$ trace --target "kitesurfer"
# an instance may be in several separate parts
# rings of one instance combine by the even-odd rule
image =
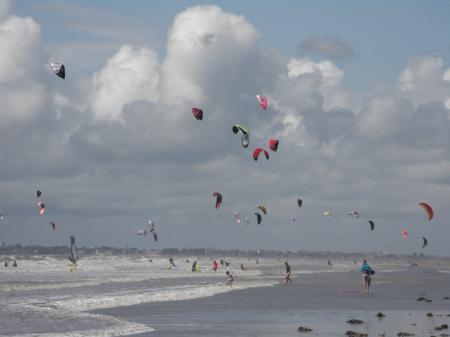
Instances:
[[[174,262],[174,261],[173,257],[170,257],[169,260],[170,265],[172,266],[176,266]]]
[[[6,267],[8,267],[8,262],[9,261],[5,260],[4,265]]]
[[[372,276],[376,273],[375,272],[370,266],[364,258],[362,265],[361,263],[361,265],[360,270],[363,276],[364,288],[365,291],[370,292],[370,288]]]
[[[17,267],[17,263],[16,260],[14,260],[12,265],[13,267]]]
[[[289,262],[285,262],[286,272],[285,283],[288,284],[290,282],[292,282],[291,275],[291,266],[287,263]]]
[[[245,268],[243,263],[241,263],[240,268],[242,271],[246,271],[246,268]]]
[[[215,273],[216,272],[218,268],[218,264],[216,260],[214,258],[212,265],[212,269]]]
[[[220,262],[221,266],[224,266],[224,260],[222,259],[220,259]]]
[[[232,282],[233,284],[234,279],[231,273],[232,272],[226,271],[227,278],[226,285],[227,286],[233,287],[232,286]]]
[[[197,270],[197,261],[195,260],[192,265],[192,272],[198,271]]]

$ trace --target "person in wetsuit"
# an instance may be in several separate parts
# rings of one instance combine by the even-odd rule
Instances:
[[[362,274],[363,278],[364,290],[369,293],[370,291],[371,281],[372,277],[375,273],[375,272],[370,266],[364,258],[362,265],[361,263],[361,265],[360,270]]]
[[[285,283],[287,284],[291,282],[292,282],[291,275],[291,266],[287,263],[289,262],[285,262],[286,272]]]
[[[227,278],[226,285],[227,286],[233,287],[232,286],[234,279],[232,274],[230,273],[232,272],[226,271]]]

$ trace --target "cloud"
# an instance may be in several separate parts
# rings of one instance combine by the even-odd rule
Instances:
[[[445,69],[443,60],[441,56],[433,54],[425,54],[427,55],[416,56],[409,61],[406,67],[402,72],[398,80],[398,87],[401,91],[403,95],[407,97],[416,103],[442,102],[450,98],[450,83],[448,74],[450,69]]]
[[[46,55],[40,41],[41,37],[40,26],[30,17],[23,18],[14,16],[10,16],[0,23],[0,48],[2,51],[0,55],[0,99],[2,103],[2,121],[0,127],[5,126],[12,122],[27,122],[36,117],[38,112],[43,108],[44,104],[47,99],[46,84],[42,81],[47,75],[44,69],[44,64],[46,59]]]
[[[448,254],[449,233],[445,231],[449,182],[450,150],[450,129],[447,109],[449,70],[442,58],[435,55],[425,55],[411,59],[399,75],[398,85],[379,92],[353,93],[343,86],[346,74],[331,58],[316,60],[306,57],[287,58],[276,50],[262,50],[259,44],[260,34],[244,16],[227,12],[216,6],[194,6],[178,14],[169,30],[166,53],[158,59],[152,46],[122,44],[111,52],[94,74],[78,73],[73,60],[66,65],[70,75],[64,82],[50,72],[39,26],[33,19],[10,16],[0,24],[0,43],[2,47],[0,78],[1,129],[0,204],[7,217],[8,224],[3,237],[9,242],[60,244],[75,234],[80,245],[112,244],[148,247],[148,242],[136,237],[135,232],[149,217],[157,222],[160,239],[156,247],[191,247],[208,245],[222,247],[330,250],[385,250],[389,244],[404,252],[411,252],[411,246],[402,246],[401,229],[408,223],[411,231],[420,235],[427,234],[436,252]],[[37,188],[43,189],[49,216],[59,224],[59,230],[50,237],[43,229],[48,219],[37,218],[32,192]],[[421,210],[416,207],[420,200],[429,200],[439,215],[432,226],[441,235],[431,233],[420,224]],[[270,160],[253,161],[251,151],[257,146],[266,146],[269,137],[279,137],[280,145],[276,153],[270,151]],[[358,209],[363,217],[377,220],[377,229],[367,242],[368,227],[350,221],[347,215],[351,209]],[[235,122],[250,128],[250,148],[242,148],[240,138],[230,130]],[[261,226],[255,227],[254,208],[263,202],[270,209]],[[233,210],[254,220],[249,228],[235,226]],[[267,112],[260,109],[255,94],[268,95],[269,101]],[[196,121],[190,112],[193,106],[202,107],[205,113],[203,121]],[[213,191],[220,191],[224,197],[223,208],[215,210]],[[333,225],[321,214],[326,208],[334,211]],[[301,226],[292,226],[291,216],[301,219]],[[300,211],[295,203],[299,196],[305,201]]]
[[[11,7],[11,2],[8,0],[0,0],[0,21],[1,21],[7,17],[9,15]]]
[[[322,37],[312,37],[302,42],[298,47],[298,51],[302,54],[306,54],[319,55],[334,61],[341,61],[352,58],[355,53],[352,47],[350,46],[344,41],[338,38]]]
[[[209,95],[223,88],[224,84],[231,86],[226,91],[238,92],[245,89],[247,81],[243,80],[241,71],[245,69],[247,74],[255,75],[258,64],[258,53],[256,47],[260,35],[251,24],[241,16],[225,12],[217,6],[197,6],[189,8],[177,15],[169,32],[167,47],[167,56],[162,67],[164,97],[166,102],[175,103],[185,100],[196,102],[205,101]]]
[[[131,46],[126,45],[121,48],[107,63],[102,70],[94,75],[92,88],[93,92],[90,104],[96,118],[101,119],[121,119],[121,113],[125,105],[132,102],[140,100],[146,100],[150,102],[154,102],[158,100],[159,94],[158,86],[159,82],[158,65],[157,57],[155,52],[148,48],[143,47],[139,49],[135,49]]]

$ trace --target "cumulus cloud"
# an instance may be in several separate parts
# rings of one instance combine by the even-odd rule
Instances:
[[[323,57],[336,61],[342,61],[351,58],[355,55],[353,48],[344,41],[338,38],[322,37],[312,37],[302,42],[298,47],[298,51],[302,54],[311,54],[316,55],[318,54]]]
[[[30,17],[23,18],[15,16],[10,16],[0,23],[0,60],[0,97],[2,104],[2,110],[1,114],[3,127],[11,122],[27,122],[37,116],[37,112],[41,110],[47,98],[46,87],[42,80],[45,78],[46,74],[44,69],[45,53],[40,41],[41,37],[40,26]]]
[[[163,87],[166,102],[175,103],[185,100],[196,102],[205,101],[208,96],[227,85],[227,90],[232,90],[236,92],[247,89],[246,85],[247,81],[243,81],[242,70],[246,71],[247,75],[255,76],[259,58],[256,46],[260,35],[253,26],[242,16],[225,12],[217,6],[197,6],[188,9],[177,15],[169,32],[167,47],[167,56],[163,65]]]
[[[449,73],[450,69],[445,69],[443,60],[441,56],[433,54],[428,54],[415,57],[410,60],[398,79],[398,87],[406,97],[417,103],[441,102],[450,99],[450,88]]]
[[[122,119],[121,113],[125,105],[132,102],[140,100],[145,100],[151,102],[157,101],[159,97],[159,77],[157,56],[155,52],[148,48],[142,47],[139,50],[127,45],[122,47],[114,56],[110,58],[102,70],[95,74],[93,80],[91,106],[96,118],[101,119]]]

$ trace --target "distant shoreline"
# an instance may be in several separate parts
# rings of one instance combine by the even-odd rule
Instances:
[[[294,257],[308,257],[338,259],[357,259],[362,257],[373,258],[438,259],[450,259],[450,256],[445,256],[422,254],[400,254],[377,252],[344,252],[299,250],[295,251],[285,250],[267,250],[263,249],[257,250],[245,250],[233,249],[227,250],[211,248],[174,248],[152,249],[145,249],[102,246],[103,247],[79,247],[78,251],[81,256],[109,255],[142,256],[191,256],[214,257],[222,256],[235,257],[244,257],[261,258],[268,257],[272,258],[281,257],[285,258]],[[31,256],[47,255],[57,257],[62,256],[66,256],[69,250],[69,246],[57,246],[23,245],[19,244],[9,245],[4,244],[0,246],[0,256],[6,256],[13,255],[26,257]]]

